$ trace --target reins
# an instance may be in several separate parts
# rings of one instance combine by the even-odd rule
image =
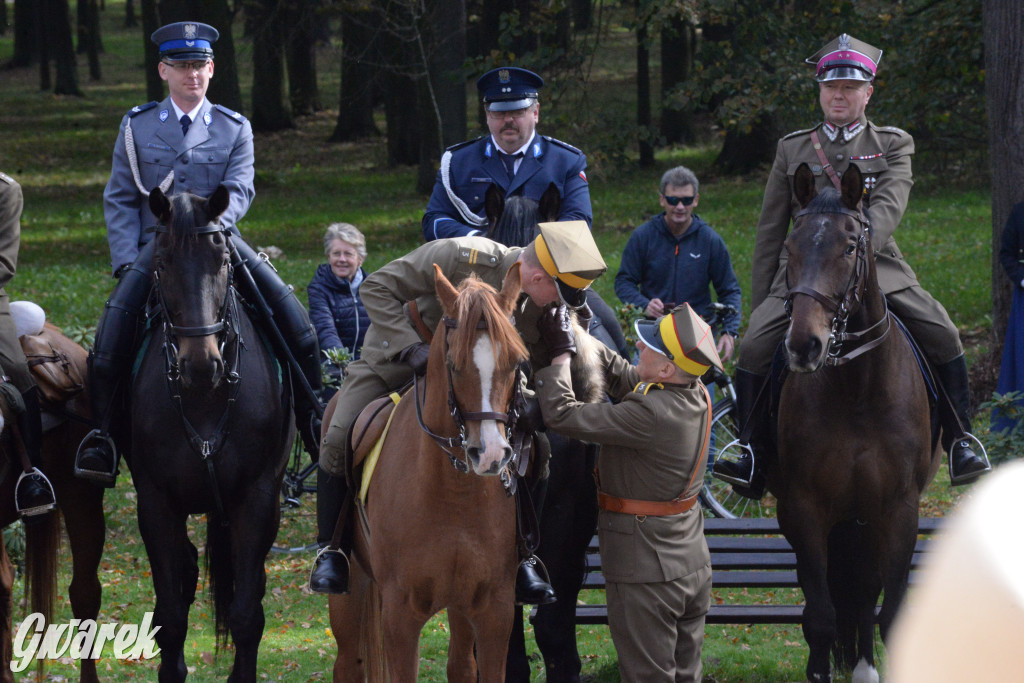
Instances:
[[[522,395],[522,363],[516,366],[511,408],[509,412],[480,411],[476,412],[463,412],[459,407],[455,397],[451,366],[446,364],[447,382],[447,397],[449,413],[459,434],[451,437],[441,436],[430,429],[425,423],[422,416],[422,404],[426,395],[426,381],[424,377],[422,396],[419,386],[419,377],[414,374],[413,387],[417,419],[421,430],[435,442],[447,455],[453,467],[460,472],[469,474],[470,466],[468,461],[466,421],[496,420],[506,425],[506,439],[511,442],[515,425],[519,415],[519,408],[524,402]],[[513,459],[501,474],[501,480],[508,494],[512,495],[515,490],[515,478],[510,473],[518,468],[522,448],[515,448],[513,455]],[[457,329],[459,321],[445,316],[442,320],[442,324],[446,331],[444,338],[446,358],[449,350],[448,331]],[[488,330],[487,322],[481,318],[475,327],[479,330]],[[452,450],[461,449],[465,458],[459,458]]]
[[[238,305],[233,283],[233,267],[229,264],[227,287],[217,321],[209,325],[195,326],[179,326],[172,323],[165,303],[158,270],[154,270],[154,287],[160,308],[160,314],[164,336],[165,376],[169,393],[181,419],[190,446],[206,464],[217,509],[223,524],[227,524],[214,466],[214,456],[218,454],[226,442],[230,431],[228,423],[232,408],[239,394],[241,374],[241,349],[244,343],[240,335]],[[212,435],[208,438],[201,435],[195,428],[185,413],[181,386],[177,339],[181,337],[200,337],[218,334],[219,351],[224,361],[224,378],[228,385],[228,393],[225,406]],[[196,228],[193,232],[196,236],[223,232],[230,251],[230,233],[220,225],[212,223]],[[230,361],[223,354],[228,343],[233,351]],[[158,227],[156,232],[167,232],[166,228]]]
[[[837,213],[855,218],[862,228],[856,244],[856,262],[841,299],[837,299],[807,286],[801,285],[789,288],[787,270],[787,288],[789,292],[785,300],[785,309],[788,317],[792,318],[792,306],[794,297],[799,294],[809,296],[820,303],[833,313],[825,364],[830,367],[843,365],[881,345],[887,337],[891,327],[889,310],[883,294],[882,299],[885,310],[882,317],[865,330],[854,332],[846,332],[848,319],[855,304],[863,302],[865,284],[864,280],[867,270],[867,253],[870,236],[870,220],[861,212],[841,207],[837,209],[826,210],[805,208],[794,216],[794,220],[807,215],[832,215]],[[860,343],[853,349],[843,354],[843,346],[847,343]]]

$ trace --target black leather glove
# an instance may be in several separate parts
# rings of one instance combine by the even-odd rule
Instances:
[[[571,322],[569,309],[563,304],[544,309],[537,322],[537,328],[543,342],[547,346],[551,359],[565,352],[575,353],[577,349],[575,337]]]
[[[399,355],[399,359],[410,367],[416,375],[421,376],[425,375],[427,367],[430,350],[429,344],[417,342],[404,349]]]
[[[517,421],[517,427],[522,431],[528,433],[534,433],[545,429],[542,413],[539,401],[536,397],[524,397],[524,403]]]

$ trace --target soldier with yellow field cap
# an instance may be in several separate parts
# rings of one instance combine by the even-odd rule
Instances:
[[[659,319],[636,321],[640,362],[635,367],[607,348],[600,351],[609,394],[617,403],[583,403],[574,395],[568,371],[570,357],[575,347],[572,331],[550,323],[550,314],[539,323],[541,337],[555,353],[549,366],[535,371],[535,385],[546,427],[566,435],[602,445],[598,459],[599,539],[607,588],[609,629],[618,654],[622,681],[701,682],[704,620],[710,605],[711,573],[710,556],[703,532],[703,515],[696,501],[703,482],[710,435],[711,401],[699,378],[712,366],[723,367],[710,328],[686,303]]]
[[[942,305],[921,286],[893,238],[906,207],[913,182],[911,165],[914,143],[911,136],[899,128],[877,126],[865,116],[882,50],[843,33],[805,61],[814,65],[823,120],[814,127],[789,134],[779,141],[776,157],[766,185],[752,262],[752,314],[737,361],[736,384],[738,416],[753,423],[753,442],[766,437],[766,407],[755,400],[788,325],[784,302],[789,293],[786,281],[787,256],[783,248],[792,219],[801,208],[793,192],[793,175],[802,163],[811,168],[818,191],[838,185],[838,179],[850,165],[857,165],[864,178],[864,204],[870,221],[878,280],[892,311],[903,321],[929,362],[944,390],[940,411],[943,447],[948,453],[952,485],[971,483],[990,468],[982,446],[971,434],[968,373],[959,332]],[[732,484],[738,493],[759,499],[764,491],[763,475],[755,469],[757,448],[735,442],[739,450],[725,449],[713,466],[715,475]]]
[[[547,362],[549,355],[535,326],[544,308],[553,305],[580,307],[585,303],[584,290],[607,269],[585,220],[539,224],[539,236],[527,247],[508,247],[488,239],[472,236],[431,241],[369,275],[359,289],[371,322],[365,337],[361,358],[348,366],[331,424],[321,446],[318,477],[318,541],[323,545],[331,540],[348,488],[343,472],[350,448],[349,430],[360,410],[372,400],[399,389],[425,370],[430,346],[419,330],[434,330],[442,318],[442,308],[435,294],[435,264],[455,286],[471,274],[499,289],[508,270],[515,262],[520,264],[523,294],[515,313],[515,324],[528,348],[532,363]],[[310,580],[311,591],[324,593],[345,593],[348,585],[347,548],[325,547],[318,555]],[[533,558],[527,558],[520,566],[516,588],[519,602],[542,603],[554,600],[554,591],[538,572]]]

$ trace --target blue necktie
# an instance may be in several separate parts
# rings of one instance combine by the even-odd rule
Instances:
[[[188,130],[191,123],[190,117],[186,113],[181,117],[180,122],[183,136],[187,135]]]
[[[507,154],[503,152],[499,152],[502,161],[507,171],[510,180],[514,179],[515,173],[515,161],[523,157],[523,153],[521,152],[511,155]]]

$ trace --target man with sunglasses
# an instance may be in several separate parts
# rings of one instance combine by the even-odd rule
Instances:
[[[562,197],[558,221],[583,220],[592,225],[592,210],[586,173],[586,156],[578,149],[551,137],[538,135],[535,130],[539,119],[539,91],[544,82],[536,73],[518,67],[501,67],[487,72],[477,82],[490,134],[449,148],[442,157],[436,182],[422,221],[422,231],[426,241],[449,237],[483,234],[488,229],[483,207],[486,191],[492,184],[501,189],[505,196],[520,195],[538,201],[553,182]]]
[[[237,225],[254,200],[254,150],[252,126],[242,115],[207,100],[206,93],[214,73],[213,45],[220,36],[216,28],[199,22],[178,22],[161,27],[150,36],[159,49],[158,73],[168,85],[168,98],[133,107],[122,119],[113,153],[111,174],[104,192],[104,209],[113,275],[118,281],[103,311],[89,363],[89,383],[93,417],[100,425],[82,441],[76,460],[76,475],[110,487],[115,482],[120,451],[127,447],[124,424],[131,364],[142,335],[143,310],[152,285],[153,229],[158,223],[148,204],[149,193],[158,186],[165,194],[187,192],[208,198],[221,184],[228,189],[230,202],[218,221],[235,236],[233,259],[236,286],[243,290],[252,282],[274,314],[257,321],[272,340],[274,325],[287,347],[276,350],[284,365],[289,354],[296,360],[312,391],[295,390],[296,423],[308,450],[315,458],[319,429],[314,393],[321,387],[319,347],[305,308],[277,275],[272,265],[241,239]],[[239,268],[247,269],[252,278],[242,277]],[[256,292],[242,291],[249,300]]]
[[[643,310],[647,318],[654,319],[667,314],[678,304],[687,303],[700,314],[707,315],[711,304],[709,285],[713,285],[719,301],[741,310],[741,292],[726,245],[720,236],[694,212],[699,203],[699,181],[687,167],[679,166],[666,171],[660,181],[659,201],[664,211],[640,226],[631,235],[623,252],[619,271],[615,279],[615,291],[620,300]],[[732,356],[741,318],[737,315],[726,321],[725,331],[717,342],[717,351],[724,361]]]
[[[892,311],[903,321],[934,370],[939,383],[943,447],[949,455],[951,485],[969,484],[990,469],[981,443],[971,435],[968,372],[958,331],[943,306],[921,287],[893,238],[906,207],[912,182],[911,159],[915,147],[911,135],[898,128],[877,126],[866,118],[865,110],[873,91],[873,81],[883,51],[843,33],[805,61],[815,66],[819,103],[825,117],[817,126],[781,138],[765,190],[752,263],[752,314],[737,364],[735,383],[740,418],[752,422],[752,442],[723,452],[714,464],[714,473],[744,495],[759,499],[765,487],[757,456],[758,444],[767,441],[767,400],[755,400],[771,366],[773,353],[789,327],[784,303],[787,296],[785,240],[793,217],[801,209],[793,193],[793,174],[802,163],[811,166],[818,191],[834,186],[851,163],[858,166],[864,177],[864,205],[870,218],[878,281]]]

